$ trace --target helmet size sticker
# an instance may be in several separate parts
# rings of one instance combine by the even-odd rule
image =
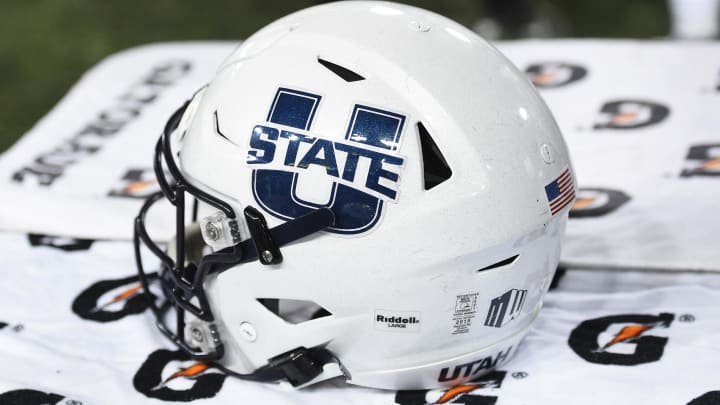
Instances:
[[[472,324],[472,322],[476,315],[477,309],[477,300],[479,293],[473,293],[457,295],[456,299],[455,310],[453,314],[453,328],[452,335],[468,333]]]
[[[421,313],[417,311],[399,311],[376,309],[374,315],[374,326],[376,330],[399,332],[419,332],[421,327]]]

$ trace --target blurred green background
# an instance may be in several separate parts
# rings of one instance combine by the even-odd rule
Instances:
[[[205,2],[186,0],[0,0],[0,152],[8,148],[53,106],[83,73],[109,54],[132,46],[161,41],[230,39],[238,41],[280,16],[318,3],[306,0],[218,0]],[[665,2],[658,0],[604,0],[600,1],[558,0],[518,0],[514,2],[457,0],[437,1],[422,0],[405,2],[438,12],[492,37],[507,38],[534,36],[611,37],[649,38],[667,36],[669,24]]]

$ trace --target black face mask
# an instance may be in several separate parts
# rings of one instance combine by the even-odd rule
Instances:
[[[158,329],[192,358],[201,361],[219,360],[224,354],[223,344],[203,286],[207,277],[236,267],[240,264],[258,260],[265,265],[278,264],[283,259],[280,247],[331,226],[335,220],[331,209],[321,208],[271,229],[267,225],[265,217],[256,209],[248,205],[242,213],[251,238],[241,241],[237,225],[237,215],[229,204],[191,185],[184,177],[176,164],[171,147],[171,136],[178,126],[189,103],[187,102],[170,117],[156,146],[154,161],[154,170],[161,190],[148,197],[135,220],[134,247],[137,267],[144,294],[155,317]],[[220,365],[216,366],[240,378],[257,381],[273,381],[285,379],[295,386],[303,385],[320,374],[325,363],[336,361],[331,353],[322,347],[306,348],[300,347],[269,359],[266,365],[248,374],[233,373]],[[167,199],[176,209],[176,237],[166,251],[149,236],[145,224],[145,218],[151,207],[163,198]],[[205,232],[209,238],[219,237],[219,226],[225,227],[224,233],[231,241],[232,245],[203,256],[197,220],[199,201],[218,210],[222,222],[205,223]],[[144,244],[160,261],[160,269],[157,275],[145,271],[140,249]],[[150,293],[149,280],[156,275],[165,299],[160,305]],[[186,227],[187,194],[192,200],[190,218],[191,225]],[[171,321],[170,309],[174,309],[175,321]],[[189,336],[185,329],[191,324]]]

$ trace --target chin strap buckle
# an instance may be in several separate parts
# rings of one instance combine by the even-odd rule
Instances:
[[[256,209],[251,206],[247,206],[244,211],[244,214],[252,240],[257,252],[258,259],[263,265],[278,264],[282,262],[283,258],[278,246],[273,239],[269,228],[263,215]]]
[[[272,368],[276,367],[281,370],[288,382],[294,387],[301,386],[311,381],[321,374],[326,361],[317,355],[313,351],[302,347],[293,350],[270,359],[268,366]]]

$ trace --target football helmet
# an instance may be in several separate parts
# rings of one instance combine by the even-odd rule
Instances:
[[[490,44],[454,21],[418,8],[391,3],[358,1],[319,5],[281,18],[250,37],[221,64],[213,80],[170,118],[157,144],[154,167],[162,191],[148,198],[135,222],[135,247],[140,277],[161,331],[186,352],[199,360],[212,361],[232,375],[256,381],[286,381],[297,388],[341,375],[351,384],[388,389],[416,389],[458,384],[503,364],[513,356],[537,315],[557,265],[569,207],[576,191],[566,145],[549,110],[525,76]],[[164,247],[147,232],[144,218],[152,205],[165,197],[176,208],[176,237]],[[162,261],[158,274],[146,274],[141,253],[144,244]],[[166,300],[160,305],[150,292],[150,278],[157,278]]]

